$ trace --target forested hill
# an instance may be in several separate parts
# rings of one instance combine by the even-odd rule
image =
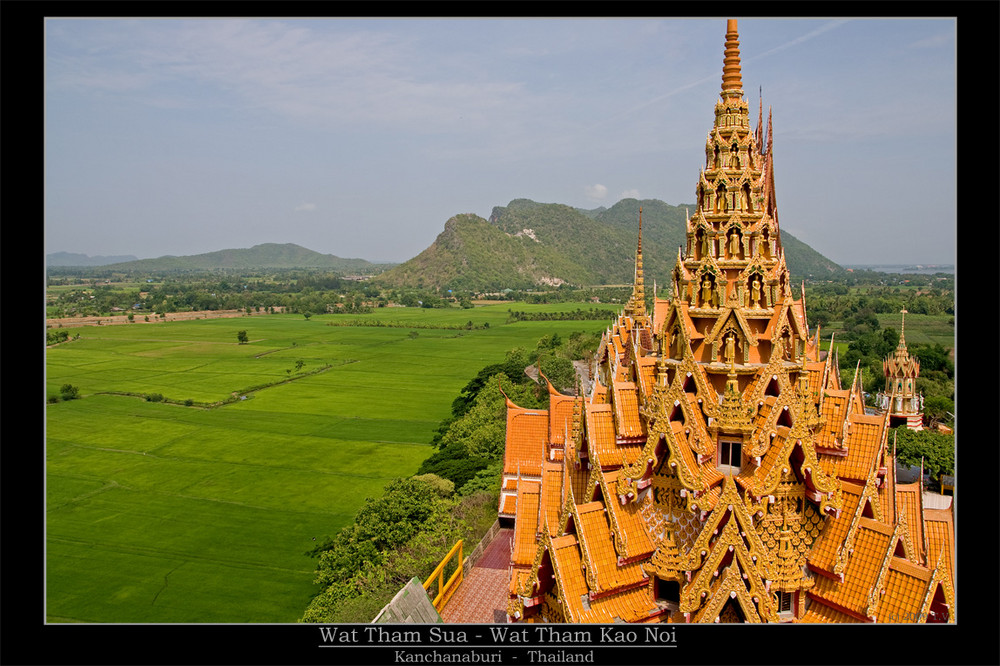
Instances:
[[[382,274],[378,279],[390,285],[448,289],[455,291],[492,291],[506,289],[524,289],[568,283],[573,285],[628,284],[633,280],[639,210],[642,206],[644,271],[648,282],[658,278],[662,284],[667,281],[685,239],[685,222],[687,211],[694,211],[695,205],[672,206],[656,199],[624,199],[610,208],[583,210],[560,204],[546,204],[518,198],[504,207],[494,207],[489,220],[470,214],[458,215],[450,219],[432,245],[412,259]],[[842,270],[837,265],[789,234],[781,232],[790,271],[797,277],[827,275]]]
[[[246,249],[227,249],[201,254],[185,256],[165,256],[104,265],[102,268],[127,272],[206,271],[232,269],[270,269],[315,268],[347,273],[361,272],[366,273],[374,272],[382,267],[362,259],[347,259],[328,254],[322,254],[295,244],[285,244],[265,243]]]

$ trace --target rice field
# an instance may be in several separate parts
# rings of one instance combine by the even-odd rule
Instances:
[[[500,361],[510,347],[532,348],[544,334],[602,330],[607,321],[506,322],[508,309],[554,311],[590,307],[582,304],[528,305],[501,304],[466,310],[389,309],[350,317],[355,326],[330,326],[345,315],[288,315],[76,328],[79,338],[47,350],[45,391],[51,397],[67,382],[79,388],[80,399],[46,405],[46,615],[49,622],[132,623],[281,623],[297,621],[315,590],[312,580],[315,563],[305,552],[350,521],[366,497],[378,495],[390,479],[413,474],[432,450],[427,444],[461,388],[486,364]],[[239,330],[247,330],[249,344],[237,344]],[[147,402],[142,395],[161,394],[164,402]],[[471,330],[451,328],[471,322]]]

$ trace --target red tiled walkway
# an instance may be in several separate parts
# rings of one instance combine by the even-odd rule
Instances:
[[[440,614],[445,623],[499,623],[506,622],[506,616],[509,582],[509,570],[513,529],[505,528],[499,530],[477,563],[470,571]]]

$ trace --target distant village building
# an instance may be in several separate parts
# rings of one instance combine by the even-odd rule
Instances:
[[[881,413],[888,413],[891,427],[904,425],[913,430],[921,430],[923,426],[923,396],[917,393],[915,385],[920,369],[919,360],[909,355],[905,341],[905,309],[902,314],[900,338],[897,348],[892,355],[883,360],[883,368],[886,381],[884,390],[879,392],[876,397],[876,403]]]
[[[743,96],[737,25],[732,19],[727,28],[721,94],[706,143],[706,162],[697,181],[698,207],[687,223],[687,244],[672,270],[668,299],[654,296],[652,312],[646,311],[640,211],[633,295],[603,337],[592,367],[593,387],[580,397],[564,395],[549,386],[549,409],[523,409],[509,400],[500,519],[514,524],[507,619],[517,622],[682,623],[748,622],[863,623],[955,622],[954,533],[951,509],[925,509],[919,483],[897,483],[889,433],[891,413],[866,416],[859,377],[842,387],[836,357],[820,351],[819,333],[809,336],[804,293],[793,294],[778,225],[770,117],[764,136],[762,103],[755,131]]]

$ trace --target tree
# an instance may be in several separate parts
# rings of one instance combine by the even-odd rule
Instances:
[[[923,464],[925,471],[935,478],[940,474],[952,474],[954,469],[954,435],[948,435],[927,430],[915,431],[903,426],[893,429],[893,436],[895,443],[897,460],[902,464],[915,467]]]
[[[79,397],[79,388],[67,383],[63,385],[60,389],[60,397],[65,401],[76,399]]]
[[[246,344],[248,341],[248,335],[246,330],[241,330],[237,332],[237,337],[239,344]]]
[[[498,373],[489,377],[477,393],[470,407],[450,424],[440,441],[440,447],[445,448],[453,444],[462,444],[470,458],[486,463],[502,459],[505,445],[506,411],[506,402],[499,386],[514,403],[527,408],[540,408],[547,403],[547,392],[538,390],[539,386],[531,382],[524,384],[513,383],[504,373]]]

